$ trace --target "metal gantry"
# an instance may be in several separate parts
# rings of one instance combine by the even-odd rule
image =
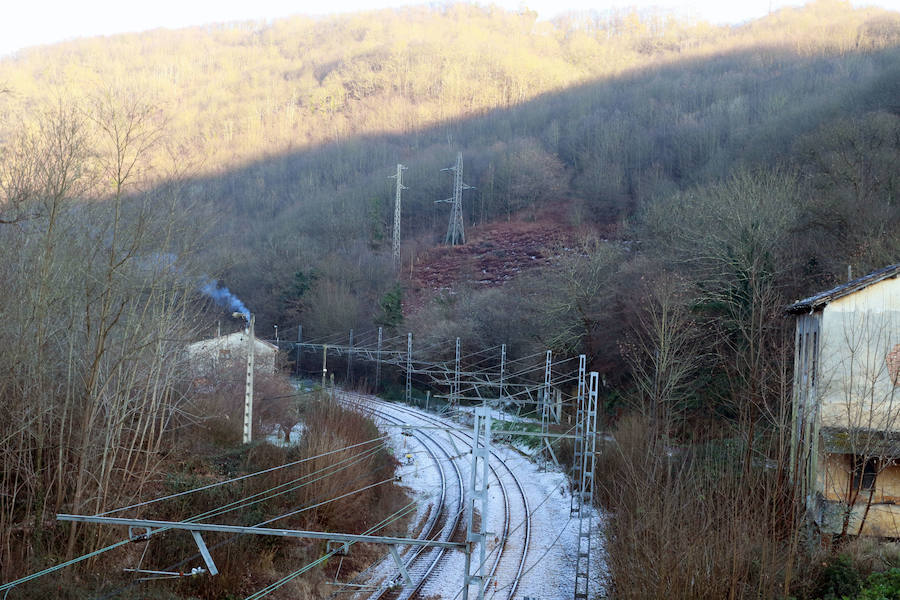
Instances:
[[[458,152],[455,166],[444,169],[442,171],[454,172],[454,192],[451,198],[435,201],[439,203],[451,203],[451,211],[447,234],[445,238],[445,244],[452,245],[465,244],[464,218],[462,206],[462,191],[473,188],[462,181],[463,167],[463,163],[462,152]]]
[[[550,403],[551,382],[552,374],[552,351],[547,349],[546,354],[545,365],[544,382],[540,394],[541,422],[541,431],[543,435],[549,433]]]
[[[403,165],[398,163],[396,173],[390,178],[396,178],[396,188],[393,225],[392,250],[392,256],[395,267],[399,268],[401,260],[400,248],[401,222],[401,193],[403,189],[409,189],[402,184],[402,171],[408,169]]]
[[[599,377],[597,372],[590,372],[586,405],[583,412],[584,426],[584,443],[579,494],[579,525],[574,598],[587,600],[589,592],[590,582],[589,578],[590,566],[591,537],[593,517],[594,479],[598,407],[598,395]]]
[[[552,377],[552,351],[547,349],[545,363],[544,383],[540,392],[539,398],[541,413],[541,442],[555,465],[559,467],[559,462],[549,441],[549,426],[553,411],[551,407]]]
[[[575,435],[573,457],[573,473],[572,480],[574,485],[581,485],[582,477],[584,446],[584,415],[586,391],[586,357],[583,353],[579,358],[577,395],[576,400],[576,412]],[[579,493],[573,493],[571,497],[570,514],[574,515],[581,510],[581,502]]]
[[[297,538],[326,540],[331,547],[335,541],[345,548],[351,544],[362,542],[388,544],[400,572],[407,585],[411,584],[409,575],[396,550],[397,546],[424,546],[467,550],[469,545],[457,542],[385,536],[346,534],[342,533],[228,525],[183,521],[167,521],[84,515],[56,514],[57,521],[65,521],[124,526],[128,526],[129,538],[134,541],[142,541],[148,539],[153,535],[170,530],[185,530],[191,533],[205,562],[209,575],[215,575],[219,572],[209,550],[202,537],[201,532],[218,532],[245,535],[261,535],[285,538]],[[337,548],[331,552],[336,554]]]
[[[460,338],[456,337],[455,356],[455,367],[453,383],[451,390],[451,411],[455,411],[458,409],[460,390],[460,369],[461,351]]]
[[[487,406],[476,407],[474,414],[474,430],[472,439],[471,468],[466,505],[467,529],[467,550],[465,558],[465,578],[462,596],[462,600],[468,600],[470,585],[478,585],[477,600],[483,600],[487,579],[486,546],[488,515],[489,458],[491,450],[491,412]],[[480,517],[476,526],[475,513],[476,505],[480,502]],[[472,564],[473,553],[476,563]]]

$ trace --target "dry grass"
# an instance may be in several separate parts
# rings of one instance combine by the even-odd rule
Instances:
[[[684,448],[667,445],[644,418],[630,417],[623,419],[612,443],[604,449],[597,468],[601,502],[613,511],[608,523],[609,565],[617,598],[715,599],[730,598],[782,598],[791,586],[796,572],[797,541],[792,498],[777,469],[758,467],[747,469],[742,465],[743,448],[729,445],[729,441],[721,438]]]
[[[409,502],[403,490],[391,482],[328,503],[338,496],[392,478],[398,461],[383,447],[345,469],[328,469],[342,460],[356,457],[379,444],[344,451],[340,449],[381,436],[372,421],[325,398],[308,397],[287,407],[306,423],[306,430],[298,446],[279,447],[260,441],[245,447],[235,440],[238,434],[227,428],[235,419],[218,419],[227,439],[211,439],[210,419],[183,437],[184,444],[166,458],[166,477],[150,494],[161,496],[337,450],[333,454],[242,481],[152,505],[139,517],[178,521],[290,482],[307,484],[282,495],[211,518],[205,522],[256,525],[288,513],[296,513],[268,524],[272,527],[361,533]],[[206,599],[247,596],[324,555],[325,541],[208,533],[203,536],[221,573],[214,577],[198,577],[139,584],[129,587],[130,578],[122,575],[122,568],[185,570],[204,564],[189,533],[174,531],[154,536],[148,544],[127,545],[122,552],[106,554],[91,570],[104,573],[103,578],[86,578],[74,570],[65,575],[63,588],[71,590],[71,597],[95,597],[114,591],[119,598],[169,598],[186,597]],[[267,596],[274,599],[327,598],[339,559],[333,558]],[[340,577],[344,581],[369,565],[385,549],[357,544],[342,561]],[[402,520],[383,530],[385,535],[405,534],[406,520]],[[55,594],[23,597],[65,597]]]
[[[246,367],[236,361],[216,371],[212,384],[208,379],[194,381],[192,392],[193,401],[191,411],[201,429],[203,440],[225,446],[240,444],[242,439],[242,428],[245,397],[245,381]],[[253,437],[257,439],[266,434],[276,432],[283,436],[299,419],[296,392],[287,377],[279,374],[264,373],[257,371],[254,376],[254,411]]]

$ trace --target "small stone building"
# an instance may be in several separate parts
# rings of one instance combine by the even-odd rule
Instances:
[[[249,335],[242,330],[234,333],[196,342],[187,346],[187,350],[194,375],[200,377],[208,377],[213,375],[217,370],[246,365],[249,342]],[[275,373],[276,366],[277,346],[258,338],[254,338],[254,371],[258,373]]]
[[[900,264],[895,264],[797,302],[787,309],[796,318],[791,443],[792,478],[802,491],[809,517],[823,534],[840,533],[900,538],[900,386]]]

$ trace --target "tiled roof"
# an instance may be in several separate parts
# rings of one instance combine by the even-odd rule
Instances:
[[[826,291],[822,292],[799,301],[787,307],[786,312],[793,314],[809,312],[820,309],[832,301],[858,291],[883,280],[897,277],[900,272],[900,263],[883,268]]]

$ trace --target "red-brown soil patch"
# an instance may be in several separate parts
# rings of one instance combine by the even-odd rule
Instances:
[[[577,239],[586,232],[568,222],[569,205],[561,202],[536,215],[517,216],[508,221],[499,221],[466,229],[467,243],[459,246],[439,246],[431,248],[419,256],[407,276],[408,290],[404,312],[416,311],[434,293],[451,292],[460,285],[491,287],[501,286],[522,273],[552,264],[555,258],[577,246]]]

